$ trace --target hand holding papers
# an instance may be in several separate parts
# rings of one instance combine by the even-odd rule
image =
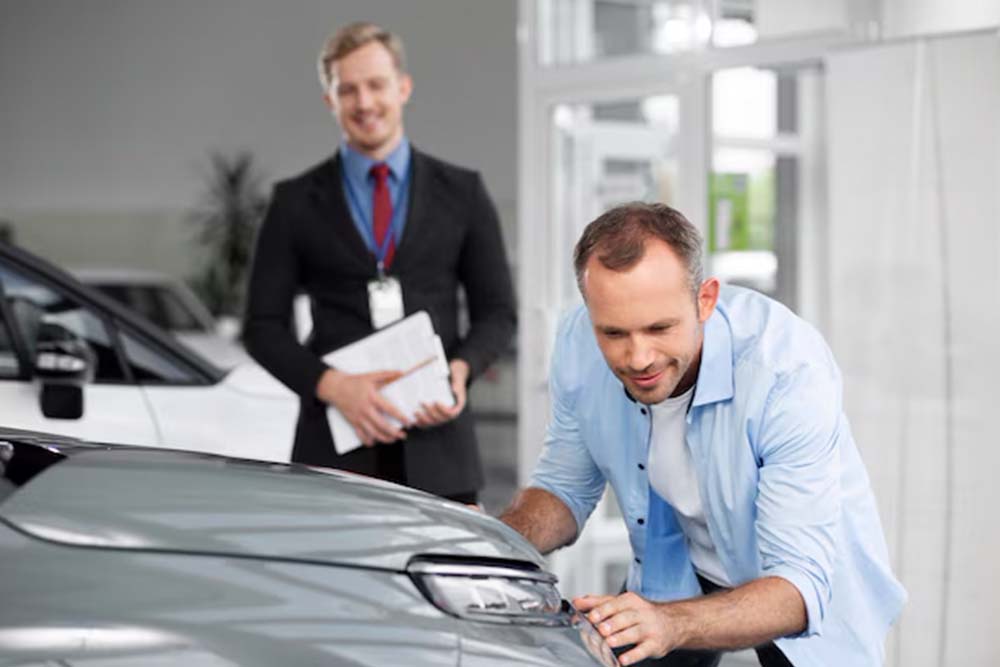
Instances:
[[[428,313],[420,311],[361,340],[339,349],[323,357],[325,363],[343,373],[362,374],[383,371],[395,371],[397,376],[381,386],[379,394],[393,405],[408,420],[413,422],[422,404],[439,403],[448,406],[456,404],[448,380],[448,366],[440,338],[435,334]],[[337,453],[343,454],[359,447],[362,443],[353,426],[336,408],[330,407],[327,414]],[[402,426],[399,420],[387,415],[385,419],[396,427]]]
[[[422,409],[413,425],[423,428],[430,428],[453,420],[461,413],[465,406],[467,395],[467,386],[470,370],[468,363],[464,359],[456,358],[450,361],[449,366],[451,385],[451,390],[455,400],[453,405],[446,405],[439,403],[424,404]]]

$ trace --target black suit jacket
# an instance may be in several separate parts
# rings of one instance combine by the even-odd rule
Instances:
[[[353,224],[343,191],[340,159],[338,154],[297,177],[277,184],[259,235],[250,279],[244,337],[249,354],[302,398],[292,460],[309,464],[343,468],[369,475],[376,474],[373,449],[365,447],[341,457],[335,452],[325,414],[325,405],[315,398],[315,387],[326,368],[320,356],[372,333],[366,284],[376,276],[376,261]],[[503,246],[498,217],[478,174],[412,150],[408,215],[389,273],[401,282],[405,314],[426,309],[450,359],[457,357],[469,362],[471,379],[480,374],[508,344],[515,329],[516,313],[509,269]],[[468,406],[453,422],[429,430],[411,430],[404,445],[407,482],[412,486],[445,496],[479,490],[482,484],[482,471]],[[293,298],[301,290],[311,297],[314,329],[304,346],[297,342],[290,326]],[[460,283],[466,292],[470,321],[468,335],[459,337],[457,292]]]

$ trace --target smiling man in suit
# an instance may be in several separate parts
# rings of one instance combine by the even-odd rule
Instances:
[[[466,407],[466,386],[507,347],[517,322],[514,299],[496,211],[477,173],[445,163],[414,148],[404,134],[403,111],[413,89],[399,37],[371,23],[348,24],[326,40],[317,63],[325,100],[341,128],[343,140],[335,155],[299,176],[278,184],[259,234],[248,293],[245,339],[250,355],[302,398],[292,461],[345,469],[412,486],[462,502],[475,502],[483,480],[472,420]],[[378,391],[395,373],[349,374],[323,364],[321,356],[370,334],[378,327],[422,309],[428,312],[448,355],[455,406],[427,405],[411,424]],[[325,415],[328,404],[338,408],[366,446],[338,456]],[[299,291],[310,295],[315,328],[303,346],[298,343],[289,325],[293,299]],[[465,288],[470,326],[463,336],[459,330],[458,286]],[[405,428],[393,427],[387,416],[403,421]]]

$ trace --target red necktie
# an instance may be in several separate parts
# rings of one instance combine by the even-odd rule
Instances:
[[[371,166],[370,173],[375,179],[375,186],[373,196],[373,225],[376,255],[382,247],[387,233],[391,234],[392,210],[392,202],[387,180],[389,169],[388,165],[384,163],[379,163]],[[394,257],[395,245],[394,239],[390,238],[383,262],[383,268],[388,269]]]

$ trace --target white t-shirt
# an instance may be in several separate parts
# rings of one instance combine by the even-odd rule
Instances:
[[[694,386],[682,395],[668,399],[650,407],[652,419],[652,433],[647,467],[649,480],[654,490],[674,508],[680,525],[685,535],[692,563],[700,575],[722,586],[731,586],[720,560],[708,529],[698,483],[697,474],[686,441],[686,414],[694,392]]]

